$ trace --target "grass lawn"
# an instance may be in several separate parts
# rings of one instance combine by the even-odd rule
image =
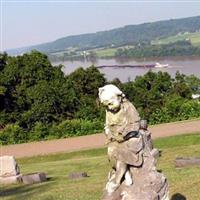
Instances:
[[[200,33],[198,32],[196,33],[189,33],[178,35],[173,36],[165,38],[158,40],[156,40],[152,41],[152,44],[165,44],[177,42],[177,41],[189,39],[194,46],[200,46]]]
[[[97,57],[102,58],[110,57],[114,57],[117,50],[117,48],[109,48],[105,49],[97,49],[95,52],[97,56]]]
[[[107,173],[109,168],[106,153],[106,148],[102,149],[96,149],[78,152],[58,154],[54,155],[33,157],[29,158],[18,159],[19,165],[23,174],[42,171],[47,173],[49,180],[43,183],[31,185],[15,184],[7,186],[1,186],[0,193],[1,200],[70,200],[99,200],[101,196],[103,188],[106,182]],[[156,147],[162,150],[162,156],[158,162],[158,169],[162,170],[168,179],[170,187],[170,196],[179,193],[186,197],[187,200],[200,200],[200,166],[178,169],[174,168],[174,161],[175,157],[188,156],[200,157],[200,134],[192,134],[194,135],[175,136],[167,138],[154,140],[154,143]],[[77,180],[68,180],[67,175],[71,172],[77,172],[86,171],[90,177]],[[175,198],[172,200],[180,200],[182,199]]]

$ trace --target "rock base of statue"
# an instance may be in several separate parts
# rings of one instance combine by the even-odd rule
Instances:
[[[144,145],[143,152],[143,162],[140,167],[129,166],[129,170],[133,181],[131,185],[126,185],[125,180],[123,179],[121,184],[120,185],[114,192],[110,193],[109,192],[105,190],[103,195],[102,200],[169,200],[168,195],[168,183],[166,177],[161,173],[157,171],[156,166],[156,157],[158,157],[154,155],[154,152],[159,150],[154,149],[152,143],[151,137],[151,133],[147,130],[146,131],[142,131],[140,132],[143,138]]]
[[[155,166],[155,159],[153,156],[149,155],[148,157],[144,157],[144,161],[141,167],[136,168],[132,167],[130,169],[132,175],[133,183],[134,184],[127,186],[124,181],[115,191],[109,194],[106,190],[103,195],[102,200],[168,200],[168,185],[167,181],[165,177],[162,173],[157,172]]]

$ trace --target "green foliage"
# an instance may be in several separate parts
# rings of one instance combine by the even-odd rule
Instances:
[[[200,93],[200,79],[198,78],[194,75],[190,75],[190,76],[185,77],[185,80],[188,86],[194,94],[199,93]]]
[[[101,74],[97,68],[93,66],[90,67],[84,70],[83,68],[79,68],[73,72],[68,76],[69,81],[71,82],[76,90],[77,94],[81,95],[79,96],[86,94],[90,96],[97,96],[98,90],[98,88],[104,85],[105,83],[105,79],[103,74]]]
[[[28,141],[27,136],[27,132],[17,124],[8,124],[4,129],[0,131],[0,144],[14,144],[26,142]]]
[[[99,104],[98,97],[98,89],[108,82],[94,65],[86,69],[80,68],[66,77],[61,70],[62,66],[53,67],[46,56],[35,50],[29,54],[15,57],[10,57],[5,54],[0,55],[2,65],[0,72],[0,133],[0,141],[4,144],[12,144],[38,140],[44,140],[52,138],[56,138],[69,137],[94,133],[102,132],[105,115],[105,109]],[[173,80],[167,72],[161,72],[155,73],[150,71],[143,76],[136,77],[135,81],[130,81],[126,83],[121,83],[119,79],[114,79],[111,83],[116,85],[125,93],[127,97],[135,106],[139,112],[142,118],[146,119],[152,124],[188,119],[200,116],[200,104],[198,100],[191,99],[191,94],[198,94],[200,89],[200,79],[194,76],[187,76],[177,72]]]
[[[192,94],[192,87],[194,86],[188,85],[191,83],[188,83],[187,79],[186,81],[186,75],[178,73],[180,72],[178,70],[176,73],[175,79],[173,85],[173,90],[172,90],[175,94],[185,98],[190,99]]]
[[[186,76],[177,72],[175,77],[173,80],[168,73],[164,72],[160,72],[156,73],[150,71],[143,76],[136,77],[135,81],[133,82],[124,83],[121,88],[124,92],[130,101],[135,105],[139,112],[142,118],[146,119],[152,124],[157,124],[161,123],[174,121],[185,120],[191,118],[199,117],[200,115],[199,108],[200,110],[200,102],[191,99],[192,92],[197,91],[200,85],[198,78],[193,76]]]
[[[170,98],[166,100],[166,104],[163,107],[159,108],[152,112],[151,116],[149,119],[150,123],[153,124],[157,124],[167,122],[177,121],[190,119],[191,118],[196,118],[200,116],[200,104],[198,101],[190,100],[185,99],[179,96],[171,96]]]
[[[77,118],[87,119],[91,120],[99,117],[99,108],[97,105],[98,92],[98,88],[103,86],[106,82],[106,81],[103,74],[101,74],[97,68],[93,66],[90,67],[86,69],[80,68],[71,73],[68,77],[69,82],[70,81],[74,88],[77,99],[78,99],[75,116]]]
[[[29,136],[29,141],[44,140],[49,134],[49,127],[46,125],[40,122],[36,122],[35,125],[29,133],[28,138]]]
[[[9,133],[10,129],[5,128],[1,139],[5,144],[37,140],[42,140],[55,135],[50,135],[52,124],[60,130],[62,126],[60,124],[66,120],[69,128],[69,136],[73,135],[88,134],[100,131],[100,126],[95,120],[99,121],[102,116],[102,109],[98,105],[97,101],[98,93],[98,88],[104,85],[106,81],[103,74],[102,74],[93,66],[86,69],[78,69],[68,76],[65,76],[61,70],[62,66],[52,66],[46,55],[36,51],[32,51],[31,53],[15,57],[9,57],[5,54],[0,55],[2,59],[1,61],[2,65],[0,73],[0,103],[0,128],[4,128],[8,124],[19,127],[21,132],[28,133],[27,138],[15,137]],[[58,137],[64,137],[66,134],[59,132]],[[14,130],[12,134],[18,134]],[[18,135],[22,135],[20,131]]]
[[[171,91],[172,85],[171,78],[169,74],[165,72],[161,72],[155,73],[151,71],[150,71],[143,76],[136,77],[135,82],[129,82],[124,84],[123,90],[129,99],[134,103],[136,107],[139,111],[142,117],[142,118],[149,119],[153,111],[154,111],[158,108],[163,107],[164,103],[165,96],[169,95],[170,91]]]
[[[52,138],[56,138],[71,137],[75,136],[86,135],[95,133],[102,132],[103,126],[103,122],[101,122],[97,120],[89,121],[91,120],[74,119],[72,120],[66,120],[57,125],[53,125],[51,129],[50,128],[50,133],[49,137]]]
[[[154,57],[173,56],[183,56],[200,55],[200,47],[193,47],[189,41],[178,41],[174,43],[165,44],[161,45],[139,45],[133,48],[128,48],[130,49],[124,48],[119,48],[116,52],[115,56],[120,57],[133,57],[137,58],[148,57]]]
[[[179,33],[175,35],[165,38],[161,39],[156,39],[150,43],[155,44],[166,44],[173,43],[179,41],[191,41],[192,45],[197,46],[199,46],[200,44],[200,32],[188,33],[190,32],[187,32],[183,33]]]

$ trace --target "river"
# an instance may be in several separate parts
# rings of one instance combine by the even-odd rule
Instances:
[[[189,75],[193,74],[198,77],[200,78],[200,57],[164,57],[164,58],[142,59],[113,59],[115,58],[109,59],[99,59],[92,61],[85,60],[81,61],[68,61],[53,63],[53,65],[57,65],[60,64],[64,65],[63,69],[62,69],[65,74],[68,74],[72,72],[79,67],[87,68],[88,67],[92,65],[98,66],[107,65],[137,65],[156,64],[154,63],[158,62],[161,64],[168,64],[169,66],[165,68],[151,68],[152,71],[156,72],[160,71],[167,72],[173,77],[177,71],[184,74]],[[143,75],[150,70],[149,68],[145,67],[134,67],[132,68],[128,67],[124,68],[118,67],[107,67],[99,69],[101,72],[105,74],[105,76],[108,80],[112,80],[115,78],[119,78],[122,82],[126,82],[129,80],[134,80],[136,76]]]

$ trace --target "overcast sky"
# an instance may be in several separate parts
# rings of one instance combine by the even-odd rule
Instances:
[[[27,46],[38,44],[55,40],[61,37],[85,33],[101,31],[119,27],[130,24],[139,24],[145,22],[149,22],[167,19],[187,17],[200,15],[200,1],[122,1],[80,1],[82,0],[77,1],[57,0],[53,1],[45,0],[1,0],[1,50]]]

